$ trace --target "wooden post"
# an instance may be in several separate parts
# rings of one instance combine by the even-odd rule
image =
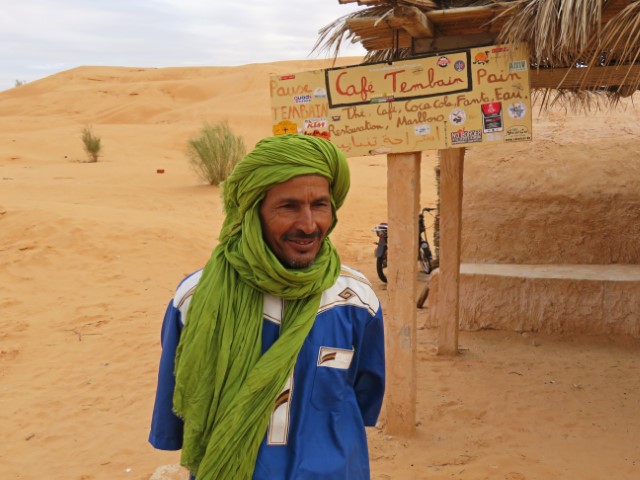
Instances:
[[[420,189],[420,152],[388,155],[388,175],[387,192],[389,237],[387,279],[389,303],[385,317],[386,329],[387,384],[386,393],[387,431],[393,435],[409,435],[415,432],[416,414],[416,303],[417,281],[418,220]]]
[[[464,148],[439,150],[440,160],[440,189],[441,195],[440,228],[440,270],[439,277],[437,306],[439,335],[438,342],[438,354],[454,355],[458,353],[460,262],[461,240],[461,224],[463,185]]]

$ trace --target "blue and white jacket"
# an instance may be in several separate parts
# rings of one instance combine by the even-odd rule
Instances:
[[[269,426],[259,450],[253,480],[357,480],[370,478],[367,441],[364,427],[375,425],[382,405],[385,379],[383,319],[379,301],[365,277],[355,270],[343,266],[341,274],[333,286],[324,292],[315,322],[301,349],[293,372],[274,407]],[[191,297],[202,274],[201,270],[183,279],[167,309],[161,331],[162,352],[160,362],[158,383],[149,441],[156,449],[177,450],[182,446],[182,421],[172,413],[172,398],[175,385],[174,372],[174,358]],[[265,294],[262,347],[265,352],[278,338],[285,300]]]

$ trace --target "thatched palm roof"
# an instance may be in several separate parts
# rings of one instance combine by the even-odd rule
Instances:
[[[589,92],[605,93],[612,101],[631,94],[640,87],[640,1],[635,0],[395,0],[338,0],[342,4],[355,2],[368,7],[342,17],[320,30],[315,50],[323,50],[337,55],[344,42],[360,42],[367,51],[365,62],[388,61],[441,51],[495,44],[523,42],[529,45],[532,70],[531,85],[534,90],[541,91],[546,99],[549,91],[559,92],[561,98],[577,98],[583,105],[590,97]]]

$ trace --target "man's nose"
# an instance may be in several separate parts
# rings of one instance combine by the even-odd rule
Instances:
[[[298,220],[298,228],[306,234],[312,234],[316,229],[315,222],[312,209],[308,205],[300,210]]]

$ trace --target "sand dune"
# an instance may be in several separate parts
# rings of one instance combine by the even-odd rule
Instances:
[[[0,428],[4,440],[0,455],[0,479],[141,479],[183,478],[183,472],[173,469],[178,453],[154,451],[146,442],[159,352],[159,329],[164,309],[179,279],[207,261],[222,220],[219,188],[203,185],[187,165],[185,142],[207,122],[226,120],[250,147],[270,132],[268,75],[326,67],[327,61],[302,61],[229,67],[145,69],[109,67],[81,67],[0,93]],[[506,331],[461,332],[461,356],[446,359],[433,354],[437,331],[427,327],[419,330],[418,427],[414,438],[391,438],[384,432],[385,412],[378,428],[370,432],[373,479],[636,479],[640,472],[640,418],[639,341],[630,337],[559,335]],[[583,115],[554,110],[534,118],[534,142],[526,144],[469,149],[465,169],[463,261],[476,264],[640,264],[640,161],[640,114],[627,100],[616,110]],[[386,288],[375,276],[372,225],[386,218],[386,157],[351,158],[353,188],[333,237],[345,263],[364,271],[386,305]],[[96,164],[85,163],[79,134],[87,124],[102,138],[104,155]],[[435,205],[434,152],[423,153],[422,204]],[[424,326],[428,311],[419,311],[419,324]]]

